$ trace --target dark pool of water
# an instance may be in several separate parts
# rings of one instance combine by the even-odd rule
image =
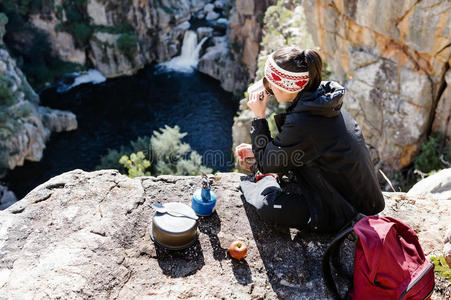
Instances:
[[[40,162],[25,161],[24,166],[15,168],[3,179],[16,194],[19,200],[36,186],[61,173],[78,168],[91,172],[100,161],[100,157],[106,154],[108,148],[119,149],[121,145],[127,145],[139,136],[150,136],[155,129],[162,128],[166,124],[170,126],[178,125],[182,132],[188,133],[182,140],[203,156],[203,163],[218,171],[228,171],[232,167],[233,161],[231,130],[234,116],[238,108],[238,102],[232,98],[232,94],[225,92],[221,89],[218,81],[196,71],[192,73],[181,73],[175,72],[155,73],[155,66],[148,66],[135,75],[111,79],[97,85],[85,84],[74,88],[64,93],[57,93],[54,87],[41,92],[41,105],[72,111],[77,115],[78,129],[73,131],[52,134]],[[214,160],[207,154],[215,150]],[[218,152],[224,159],[218,158]]]

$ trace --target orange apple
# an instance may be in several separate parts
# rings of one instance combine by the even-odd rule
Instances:
[[[240,260],[246,256],[247,252],[247,246],[244,242],[236,240],[231,243],[229,247],[229,252],[231,257],[236,259],[239,260]]]

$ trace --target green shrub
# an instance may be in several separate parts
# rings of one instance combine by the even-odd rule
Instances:
[[[125,155],[120,158],[119,163],[123,165],[128,171],[128,176],[132,178],[145,175],[150,176],[150,172],[145,170],[151,165],[150,161],[145,159],[145,156],[142,151],[140,151],[136,153],[132,153],[129,158],[129,156]]]
[[[2,0],[1,3],[3,9],[6,14],[15,13],[22,16],[27,16],[29,12],[30,4],[31,0]]]
[[[201,163],[202,159],[202,156],[197,153],[196,151],[192,151],[190,154],[189,159],[181,159],[177,161],[176,166],[176,170],[174,174],[181,175],[186,175],[195,176],[200,174],[200,171],[203,171],[205,173],[211,173],[212,169],[202,165]]]
[[[28,102],[23,103],[23,104],[16,108],[16,107],[11,111],[11,115],[12,117],[17,119],[22,118],[29,116],[32,111],[33,111],[32,106],[32,104]]]
[[[441,257],[431,257],[431,260],[434,265],[434,272],[438,275],[444,278],[449,281],[451,281],[451,269],[447,264],[445,259],[444,256],[439,256]]]
[[[87,68],[77,64],[63,61],[57,57],[53,56],[51,46],[47,35],[26,23],[19,26],[16,30],[25,36],[31,37],[31,39],[27,39],[25,45],[17,44],[12,40],[8,41],[7,46],[11,55],[16,59],[17,65],[24,73],[28,81],[33,88],[38,91],[45,86],[47,82],[52,82],[65,73],[83,70]],[[32,92],[24,90],[24,93],[29,97]]]
[[[17,101],[15,94],[12,90],[13,82],[9,77],[2,74],[0,74],[0,105],[4,105],[9,106],[13,104]]]
[[[57,57],[50,56],[49,59],[42,62],[29,63],[19,66],[26,75],[29,82],[35,90],[39,90],[46,86],[46,83],[53,82],[62,76],[68,73],[84,71],[88,69],[86,66],[75,63],[63,61]]]
[[[119,163],[120,158],[124,155],[129,155],[133,152],[128,148],[123,146],[121,146],[119,151],[115,149],[110,149],[109,147],[107,154],[101,157],[100,160],[100,164],[95,167],[96,170],[107,169],[117,169],[122,174],[126,174],[127,170],[123,165]]]
[[[21,125],[17,119],[9,117],[3,125],[2,123],[2,127],[12,133],[14,133]]]
[[[32,111],[33,111],[32,106],[31,104],[27,102],[26,105],[22,106],[21,113],[22,113],[22,117],[26,117],[30,115]]]
[[[61,20],[63,18],[63,14],[64,8],[60,5],[55,5],[55,10],[56,8],[55,14],[57,18]],[[58,23],[57,25],[59,25]]]
[[[8,107],[2,106],[0,106],[0,124],[5,123],[9,117],[8,112]]]
[[[61,20],[63,16],[63,12],[64,10],[67,21],[56,25],[55,29],[58,31],[64,31],[70,33],[74,38],[76,42],[77,47],[83,48],[87,46],[93,32],[93,26],[89,25],[90,21],[89,15],[87,13],[87,0],[66,0],[62,2],[62,5],[55,5],[56,10],[55,15]]]
[[[29,8],[30,6],[30,11],[32,12],[36,12],[36,13],[40,11],[42,7],[42,0],[31,0],[30,4]]]
[[[422,145],[420,154],[415,158],[414,163],[414,168],[422,172],[427,173],[435,170],[439,170],[444,168],[448,166],[439,158],[442,156],[442,159],[446,161],[451,161],[451,149],[444,144],[445,140],[443,134],[438,132],[433,132],[429,137]]]
[[[75,38],[79,44],[80,45],[87,45],[92,35],[93,31],[93,30],[89,25],[82,23],[80,23],[75,25],[73,33]]]
[[[0,26],[3,26],[7,24],[8,22],[8,16],[7,18],[6,14],[2,13],[0,13]]]
[[[61,22],[63,23],[59,23],[55,25],[55,31],[59,32],[66,31],[66,32],[69,31],[69,23],[65,22]]]
[[[206,173],[211,173],[212,169],[205,166],[201,165],[201,157],[196,151],[192,151],[190,145],[181,141],[181,139],[188,133],[181,133],[179,125],[176,125],[172,128],[166,125],[159,130],[162,132],[154,131],[151,141],[152,151],[152,157],[155,162],[154,165],[154,172],[151,173],[157,176],[161,174],[186,175],[199,175],[201,170]]]
[[[7,32],[14,32],[19,36],[28,37],[25,39],[5,39],[5,44],[8,49],[10,54],[16,59],[17,65],[24,73],[31,85],[35,88],[43,86],[42,79],[46,75],[47,69],[46,65],[54,60],[52,56],[52,50],[46,34],[32,26],[27,20],[28,14],[22,14],[28,5],[33,9],[39,9],[41,4],[39,0],[5,0],[0,2],[0,10],[6,14],[0,14],[0,23],[8,22],[6,26]]]
[[[56,32],[57,31],[62,31],[70,33],[73,37],[76,43],[77,47],[78,47],[82,48],[87,46],[92,36],[94,30],[92,26],[85,23],[81,23],[63,22],[62,23],[58,23],[55,27]]]
[[[136,54],[137,48],[137,44],[138,40],[136,35],[132,33],[124,33],[119,36],[119,37],[116,42],[117,46],[121,53],[125,55],[129,60],[133,60],[133,56]]]
[[[65,7],[66,17],[68,21],[72,23],[83,22],[83,15],[79,8],[76,4],[70,4]]]
[[[133,152],[136,152],[141,151],[146,154],[149,155],[149,154],[151,147],[151,138],[148,136],[144,136],[142,137],[138,137],[137,140],[133,141],[130,142]]]
[[[108,154],[101,158],[101,163],[96,168],[96,170],[113,168],[118,170],[123,174],[130,173],[130,168],[127,169],[123,159],[121,164],[120,159],[124,156],[131,156],[131,154],[141,152],[144,154],[148,154],[148,158],[151,162],[151,174],[157,176],[162,174],[183,175],[199,175],[201,170],[206,173],[211,173],[212,169],[201,164],[202,157],[196,151],[192,151],[190,145],[180,140],[188,133],[181,133],[179,126],[176,125],[172,128],[166,125],[165,128],[160,128],[160,132],[154,131],[152,137],[144,136],[130,142],[131,148],[121,147],[120,151],[108,149]]]
[[[5,141],[11,134],[11,130],[5,126],[6,123],[10,117],[8,113],[8,107],[2,106],[0,106],[0,141]]]
[[[112,34],[131,33],[133,32],[133,27],[129,24],[124,23],[124,24],[115,25],[115,26],[96,25],[92,25],[92,26],[95,31],[108,33]]]
[[[159,160],[169,161],[172,158],[177,158],[189,152],[191,149],[190,145],[181,141],[181,139],[187,135],[187,133],[180,133],[180,128],[177,124],[172,128],[165,124],[165,128],[160,128],[160,132],[154,130],[151,140],[152,154],[157,156],[156,159]]]
[[[11,133],[11,131],[10,130],[6,128],[1,128],[3,127],[2,125],[4,124],[0,123],[0,139],[5,140],[6,140],[10,137]]]

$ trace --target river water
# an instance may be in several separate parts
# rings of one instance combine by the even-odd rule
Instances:
[[[136,75],[119,77],[96,84],[82,84],[62,93],[57,92],[56,87],[41,91],[41,105],[71,111],[77,115],[78,129],[73,131],[52,134],[40,162],[25,161],[24,166],[15,168],[3,179],[19,200],[36,186],[61,173],[78,168],[91,172],[100,162],[100,157],[106,154],[108,148],[117,149],[140,136],[150,136],[153,131],[166,125],[171,126],[178,125],[182,132],[189,133],[181,140],[190,144],[193,150],[204,156],[204,164],[220,171],[229,171],[233,164],[232,141],[232,132],[233,118],[238,108],[238,103],[232,99],[232,94],[222,91],[219,82],[195,70],[191,72],[161,71],[154,65],[143,69]],[[204,154],[215,151],[215,159]]]

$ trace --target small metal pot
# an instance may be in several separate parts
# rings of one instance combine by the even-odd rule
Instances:
[[[183,249],[189,247],[194,243],[198,236],[196,214],[192,208],[185,204],[177,202],[164,203],[165,208],[172,213],[165,213],[155,212],[155,213],[152,219],[152,224],[150,234],[153,241],[157,244],[165,248],[173,250]],[[193,216],[191,218],[186,216]]]

